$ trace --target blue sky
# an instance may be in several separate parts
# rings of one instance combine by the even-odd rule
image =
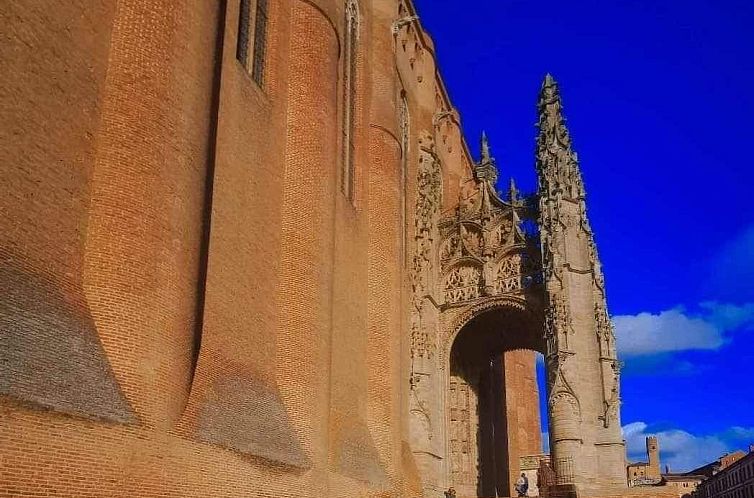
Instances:
[[[754,441],[754,142],[754,3],[750,0],[614,0],[610,1],[500,0],[415,0],[422,24],[436,42],[440,68],[474,154],[478,152],[477,136],[486,129],[501,172],[501,185],[514,175],[523,191],[535,190],[533,162],[537,95],[544,73],[551,72],[560,84],[569,128],[582,164],[590,216],[605,269],[609,302],[624,366],[622,420],[631,459],[642,459],[645,434],[659,435],[662,461],[677,471],[687,470]]]

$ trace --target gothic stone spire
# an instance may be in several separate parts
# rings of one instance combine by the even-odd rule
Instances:
[[[538,125],[539,131],[536,154],[536,166],[539,179],[540,196],[552,196],[558,193],[572,199],[578,199],[584,197],[584,190],[576,154],[572,149],[571,139],[565,124],[562,108],[562,103],[557,83],[549,73],[545,77],[542,85],[538,103],[539,120]]]

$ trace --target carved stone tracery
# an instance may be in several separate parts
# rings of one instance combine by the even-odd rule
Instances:
[[[434,142],[425,135],[421,144],[417,172],[417,192],[415,212],[415,248],[410,276],[412,285],[411,312],[411,357],[432,357],[435,347],[435,333],[425,319],[425,298],[432,294],[432,276],[435,271],[434,252],[437,236],[437,220],[441,205],[442,180],[439,162],[434,150]]]
[[[460,265],[453,268],[445,277],[445,302],[450,304],[477,299],[481,294],[482,272],[478,267],[471,265]]]
[[[465,304],[476,299],[525,292],[542,281],[541,258],[536,239],[527,239],[521,226],[525,220],[533,220],[533,213],[521,203],[514,199],[505,202],[495,190],[493,181],[498,177],[490,157],[476,166],[474,188],[467,185],[462,187],[458,208],[445,214],[440,221],[441,244],[440,249],[441,266],[444,273],[445,306]]]

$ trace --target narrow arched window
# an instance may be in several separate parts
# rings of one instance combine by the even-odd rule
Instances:
[[[408,172],[408,159],[410,139],[410,117],[408,104],[405,92],[402,91],[400,101],[400,115],[401,153],[401,178],[400,193],[401,199],[400,228],[402,232],[401,245],[401,255],[404,265],[408,265],[407,256],[408,234],[407,219],[408,221],[407,204]]]
[[[353,201],[355,196],[355,187],[356,183],[355,174],[355,127],[357,64],[359,17],[358,5],[356,0],[347,0],[346,9],[344,44],[343,73],[343,139],[342,143],[343,151],[343,175],[342,188],[344,193],[349,200]]]
[[[267,35],[268,9],[268,0],[257,0],[254,12],[253,32],[252,28],[252,0],[240,0],[236,58],[243,66],[257,84],[263,86],[264,76]]]
[[[238,30],[236,59],[246,68],[248,65],[249,42],[250,26],[250,0],[240,0],[239,13]]]
[[[256,16],[255,21],[253,56],[253,61],[251,75],[256,83],[262,86],[264,78],[265,57],[266,49],[267,22],[268,18],[268,0],[257,0]]]

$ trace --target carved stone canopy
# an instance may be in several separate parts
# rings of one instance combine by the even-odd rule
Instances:
[[[456,306],[486,297],[524,294],[542,283],[541,258],[537,233],[527,229],[538,216],[531,208],[532,203],[517,199],[516,195],[507,201],[502,199],[493,185],[499,174],[489,151],[487,139],[482,137],[482,160],[474,166],[474,177],[462,188],[458,208],[444,214],[439,223],[440,240],[439,255],[441,275],[440,282],[443,288],[444,306]]]

